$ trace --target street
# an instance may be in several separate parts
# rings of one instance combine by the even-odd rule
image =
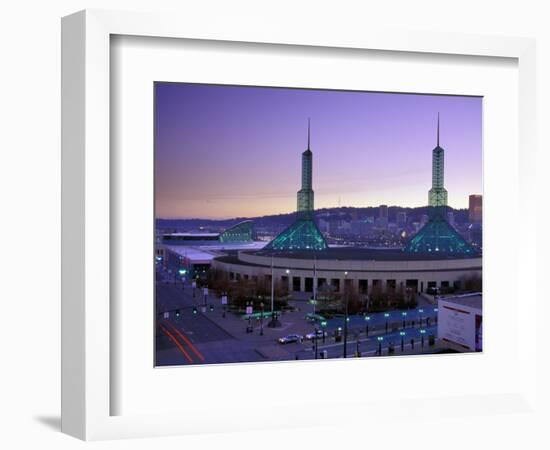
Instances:
[[[323,357],[332,358],[343,357],[344,351],[343,337],[338,343],[334,334],[343,335],[344,321],[343,317],[328,319],[318,324],[306,321],[306,314],[313,312],[313,307],[303,295],[297,295],[289,302],[296,310],[280,315],[281,327],[271,328],[267,326],[270,318],[251,320],[252,332],[246,333],[249,321],[234,313],[224,312],[221,300],[210,291],[205,300],[202,289],[196,288],[194,293],[190,282],[185,283],[161,269],[157,272],[156,295],[156,366],[222,363],[315,359]],[[414,310],[396,311],[350,316],[348,322],[347,357],[365,356],[388,355],[389,347],[393,345],[393,355],[427,353],[434,350],[429,344],[429,336],[436,334],[436,321],[437,309],[430,305],[425,305]],[[315,340],[305,340],[296,343],[280,344],[276,339],[291,334],[305,335],[317,329],[326,331],[327,337],[317,339],[317,352],[315,352]],[[401,339],[404,344],[401,351]]]

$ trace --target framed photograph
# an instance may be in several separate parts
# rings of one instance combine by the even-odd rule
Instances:
[[[207,30],[189,18],[85,10],[63,19],[63,248],[62,431],[85,440],[333,424],[379,419],[379,413],[415,416],[422,401],[424,417],[444,418],[509,410],[521,415],[534,412],[536,365],[533,343],[537,335],[527,312],[536,310],[536,286],[529,282],[535,245],[529,168],[534,164],[534,43],[531,39],[385,32],[310,34],[295,30],[260,32],[256,26]],[[509,217],[522,217],[517,225],[522,241],[512,240],[503,224]]]

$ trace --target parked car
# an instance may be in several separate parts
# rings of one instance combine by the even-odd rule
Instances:
[[[305,339],[309,340],[313,340],[315,337],[316,334],[318,339],[320,338],[327,337],[328,335],[328,333],[322,330],[318,330],[315,332],[311,332],[305,335]]]
[[[291,334],[286,336],[285,336],[278,339],[278,342],[281,344],[300,342],[303,340],[303,336],[298,334]]]

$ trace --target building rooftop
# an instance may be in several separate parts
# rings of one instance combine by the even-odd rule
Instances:
[[[466,294],[457,296],[449,297],[443,297],[438,300],[453,304],[455,305],[464,306],[472,308],[482,310],[482,293],[472,293],[470,294]]]
[[[481,257],[477,254],[450,254],[433,252],[429,253],[408,253],[400,249],[379,249],[348,247],[328,247],[327,249],[319,251],[305,250],[283,250],[279,251],[267,247],[254,253],[258,255],[300,259],[311,259],[314,257],[319,260],[329,259],[336,260],[364,260],[387,261],[426,260],[470,259]]]
[[[207,264],[216,257],[227,254],[236,254],[237,251],[242,250],[253,250],[262,249],[266,244],[266,242],[260,241],[254,241],[250,243],[230,243],[226,244],[222,243],[213,245],[195,246],[190,246],[172,245],[166,246],[167,249],[177,255],[187,259],[194,264]]]
[[[163,235],[162,238],[163,242],[176,245],[177,244],[186,245],[184,244],[198,245],[198,242],[203,241],[205,243],[216,242],[225,244],[238,243],[248,243],[253,242],[255,235],[254,228],[254,224],[252,220],[245,220],[219,233],[209,232],[188,232],[168,233]]]

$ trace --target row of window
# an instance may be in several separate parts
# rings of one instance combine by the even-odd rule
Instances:
[[[442,281],[438,287],[437,281],[429,281],[425,283],[416,279],[409,279],[404,282],[400,282],[398,287],[397,280],[393,279],[381,280],[383,279],[371,279],[371,290],[382,289],[395,289],[403,287],[418,292],[430,291],[437,288],[446,289],[451,287],[455,288],[459,288],[460,282],[456,281],[452,283],[449,281]],[[313,277],[281,276],[279,281],[288,289],[294,291],[298,291],[313,292],[314,282]],[[350,289],[353,285],[354,279],[347,279],[333,278],[329,279],[321,277],[317,277],[317,290],[321,290],[329,286],[339,293],[344,283]],[[230,272],[229,279],[237,281],[242,279],[247,280],[258,281],[258,276]],[[359,292],[365,294],[369,293],[369,280],[360,278],[357,282],[357,288]],[[271,275],[265,275],[265,281],[271,283]],[[302,278],[304,281],[302,290]]]

